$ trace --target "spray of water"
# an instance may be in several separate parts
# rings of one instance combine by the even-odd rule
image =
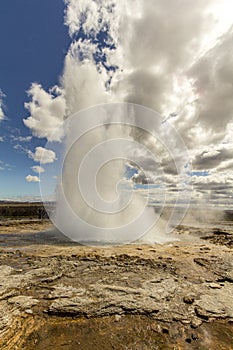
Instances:
[[[49,164],[45,172],[41,177],[41,189],[42,197],[46,202],[51,179],[56,174],[58,179],[56,187],[56,211],[49,216],[57,228],[72,240],[91,245],[96,244],[123,244],[139,240],[149,243],[162,243],[173,239],[171,234],[172,228],[180,222],[186,211],[190,198],[189,169],[187,164],[188,160],[187,150],[178,134],[169,123],[164,131],[161,117],[157,113],[137,105],[121,103],[100,105],[80,112],[67,119],[59,132],[63,137],[62,142],[49,142],[45,148],[55,152],[58,160],[53,164]],[[180,188],[177,192],[174,209],[168,221],[164,222],[160,217],[161,212],[166,202],[166,188],[160,184],[154,184],[153,193],[160,205],[160,210],[155,213],[154,208],[149,205],[151,185],[147,184],[135,184],[127,173],[125,164],[134,164],[134,168],[146,177],[146,173],[143,168],[146,159],[149,159],[161,179],[163,175],[159,163],[158,149],[168,153],[175,163],[180,179]],[[151,135],[146,143],[136,137],[139,130]],[[179,210],[181,202],[183,210]]]

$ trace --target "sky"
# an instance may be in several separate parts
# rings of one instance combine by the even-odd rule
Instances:
[[[38,183],[25,181],[27,175],[38,176],[30,167],[37,165],[27,155],[27,150],[32,150],[37,146],[44,145],[47,140],[39,140],[33,137],[29,129],[24,125],[23,120],[29,113],[23,106],[29,99],[27,93],[33,81],[47,88],[59,83],[59,78],[63,70],[64,58],[70,43],[67,27],[64,26],[64,14],[65,6],[62,0],[35,0],[31,1],[27,0],[15,1],[11,0],[0,2],[0,40],[1,44],[0,69],[1,109],[5,116],[0,123],[0,173],[0,199],[25,196],[40,196]]]
[[[1,43],[0,72],[0,198],[35,198],[40,195],[39,184],[39,174],[45,170],[46,165],[56,162],[56,154],[49,152],[45,154],[44,164],[40,164],[39,160],[47,141],[59,141],[59,135],[53,133],[67,117],[78,111],[101,103],[128,102],[145,106],[158,112],[162,117],[161,133],[166,134],[168,124],[173,126],[182,138],[189,152],[192,168],[189,174],[192,184],[193,203],[228,207],[232,206],[233,172],[233,25],[233,5],[231,0],[135,0],[127,3],[122,0],[55,0],[22,0],[17,2],[10,0],[0,5],[0,37]],[[137,184],[136,190],[143,192],[142,184],[148,181],[152,184],[151,196],[158,197],[157,188],[165,185],[171,199],[176,191],[179,181],[175,163],[160,145],[142,130],[134,133],[133,138],[158,155],[158,165],[153,168],[149,152],[132,150],[133,161],[143,163],[143,170],[135,168],[131,162],[125,166],[130,168],[127,179]]]

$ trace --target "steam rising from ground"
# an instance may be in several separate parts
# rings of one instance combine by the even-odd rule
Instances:
[[[143,208],[144,201],[140,198],[147,197],[150,205],[163,205],[164,187],[167,194],[166,200],[169,205],[185,205],[190,201],[187,194],[190,189],[188,177],[192,179],[194,187],[192,203],[196,204],[208,202],[215,205],[232,205],[233,174],[232,169],[233,140],[232,97],[232,41],[233,36],[231,11],[233,6],[229,0],[199,0],[194,3],[192,0],[146,0],[137,0],[129,2],[110,0],[64,0],[67,6],[65,19],[72,41],[66,56],[60,86],[55,86],[46,92],[40,85],[34,83],[28,93],[32,100],[25,105],[31,115],[24,121],[34,135],[55,142],[61,140],[63,120],[84,109],[101,103],[130,102],[143,105],[158,111],[163,116],[152,123],[150,119],[144,118],[144,122],[141,126],[142,115],[121,114],[121,122],[134,121],[134,127],[129,130],[124,127],[114,128],[102,125],[107,122],[111,124],[115,119],[114,113],[99,119],[98,113],[91,116],[99,121],[104,129],[93,131],[90,137],[86,135],[83,144],[70,145],[70,136],[66,134],[65,150],[70,152],[65,163],[62,177],[66,195],[74,212],[97,226],[116,227],[119,221],[125,224],[137,210],[131,206],[120,218],[111,214],[105,220],[98,211],[94,216],[92,210],[79,202],[81,193],[77,195],[72,189],[78,176],[75,165],[81,165],[81,160],[95,143],[103,146],[103,155],[109,154],[103,144],[113,136],[138,143],[144,147],[135,146],[126,150],[125,145],[116,146],[112,156],[116,156],[115,149],[124,151],[124,160],[112,161],[97,173],[97,187],[102,197],[106,200],[112,199],[108,188],[114,188],[113,195],[116,195],[116,184],[121,180],[121,186],[117,186],[124,204],[128,198],[121,189],[130,183],[134,190],[134,201],[138,201],[137,208]],[[194,167],[194,171],[188,171],[188,158],[182,143],[177,135],[181,135],[189,151]],[[57,216],[60,221],[69,221],[74,228],[73,219],[63,220],[63,209],[58,207]],[[126,167],[132,167],[135,171],[122,182]],[[173,226],[180,221],[179,215],[173,215],[168,226]],[[84,131],[86,122],[82,120],[77,127],[76,133]],[[167,142],[168,152],[164,143],[158,142],[158,135]],[[36,151],[27,153],[37,162]],[[142,185],[150,183],[149,193]],[[154,138],[147,130],[159,133]],[[41,174],[42,178],[50,174],[47,168],[45,173]],[[92,206],[98,202],[96,198],[92,198]],[[75,154],[82,157],[75,163]],[[49,144],[46,148],[53,150],[53,145]],[[51,177],[59,175],[55,170]],[[86,181],[90,174],[86,171]],[[75,179],[67,180],[75,174]],[[53,161],[56,168],[56,156]],[[47,186],[46,195],[51,186]]]
[[[141,238],[148,234],[147,240],[159,243],[172,239],[169,234],[173,226],[178,224],[184,215],[190,199],[189,168],[187,163],[188,155],[183,143],[173,128],[168,126],[166,132],[163,136],[161,123],[162,119],[157,113],[139,106],[128,104],[110,104],[108,105],[101,105],[81,112],[67,119],[63,126],[64,140],[63,147],[57,155],[60,159],[60,169],[61,175],[57,193],[57,207],[56,212],[52,219],[56,226],[71,239],[88,244],[101,243],[128,243]],[[154,208],[149,206],[150,184],[145,184],[143,195],[127,173],[127,164],[131,163],[131,169],[143,176],[143,162],[136,154],[147,154],[158,173],[161,172],[156,154],[151,142],[145,145],[135,140],[135,135],[142,130],[151,137],[157,145],[165,150],[172,159],[175,155],[179,147],[180,157],[176,163],[177,171],[180,177],[182,196],[182,201],[186,200],[182,210],[178,213],[174,210],[169,222],[158,221],[160,213],[155,213]],[[165,202],[166,190],[159,183],[156,187],[158,200],[162,208]],[[48,179],[48,171],[41,174],[42,193]],[[176,205],[181,203],[180,193],[178,191]],[[54,148],[53,141],[47,145],[48,150]],[[168,130],[170,131],[170,141],[166,139]],[[174,152],[173,145],[176,141],[177,148]]]

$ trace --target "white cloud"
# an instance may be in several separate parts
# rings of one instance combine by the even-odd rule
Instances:
[[[14,141],[23,142],[30,142],[32,138],[32,136],[12,136],[12,140]]]
[[[6,170],[11,171],[15,166],[12,165],[4,162],[0,160],[0,169],[1,171]]]
[[[4,117],[4,113],[1,106],[1,102],[0,104],[0,121],[4,119],[5,115]]]
[[[34,171],[34,172],[39,174],[44,172],[45,171],[43,167],[39,166],[34,166],[30,168]]]
[[[31,97],[31,101],[25,104],[25,108],[30,112],[30,116],[26,119],[23,120],[25,125],[32,131],[33,135],[42,138],[46,138],[50,141],[59,141],[62,135],[58,129],[62,124],[65,113],[66,105],[64,95],[62,90],[56,86],[52,88],[48,93],[39,84],[33,83],[28,93],[29,97]]]
[[[122,1],[120,0],[116,3],[115,1],[109,0],[100,0],[97,2],[90,0],[78,0],[80,1],[72,0],[65,0],[67,7],[65,23],[69,28],[69,32],[71,37],[77,33],[82,25],[83,30],[85,34],[89,34],[91,32],[95,37],[101,30],[105,30],[107,26],[111,23],[112,25],[108,28],[113,35],[113,29],[116,25],[116,21],[115,10],[116,5],[122,5]],[[124,7],[125,11],[127,7],[127,2]]]
[[[23,202],[40,202],[42,201],[41,196],[36,196],[27,195],[23,196],[7,197],[3,197],[2,199],[6,201]]]
[[[227,172],[232,169],[233,109],[233,76],[232,72],[233,60],[233,30],[229,29],[233,23],[231,0],[197,0],[194,5],[193,0],[145,0],[137,0],[130,2],[111,0],[65,0],[67,7],[65,22],[68,27],[72,42],[66,57],[60,89],[52,89],[47,92],[38,84],[33,84],[28,93],[32,101],[24,105],[31,114],[24,122],[36,137],[44,137],[51,141],[60,139],[61,135],[53,135],[54,129],[62,124],[62,119],[84,108],[101,103],[119,101],[133,102],[155,109],[179,131],[189,149],[193,162],[194,170],[211,170],[212,175],[202,179],[204,185],[213,184],[213,178],[222,186],[225,177],[213,175]],[[159,146],[144,133],[138,130],[132,136],[158,155],[160,168],[164,176],[162,180],[175,188],[178,181],[171,159],[160,152]],[[158,177],[148,156],[135,154],[135,162],[142,157],[147,175],[155,181]],[[99,33],[108,33],[104,39],[106,46],[101,49],[97,44]],[[194,177],[194,192],[200,194],[200,177]],[[41,149],[33,153],[29,151],[29,156],[36,161],[40,161]],[[75,39],[81,27],[84,34],[81,40]],[[218,190],[212,185],[208,189],[212,194]],[[55,156],[50,156],[47,162],[54,162]],[[173,112],[176,118],[168,118]],[[100,59],[96,63],[96,55]],[[109,68],[115,65],[115,69]]]
[[[35,176],[29,175],[25,177],[26,181],[29,182],[39,182],[40,181],[38,177],[39,176]]]
[[[36,162],[41,162],[39,163],[44,164],[53,163],[56,159],[56,155],[54,151],[46,149],[42,147],[36,147],[35,152],[35,153],[28,151],[28,153],[29,157],[33,159]]]
[[[3,93],[1,89],[0,90],[0,120],[1,122],[4,118],[5,120],[4,106],[3,99],[5,98],[5,94]]]
[[[14,149],[19,151],[23,153],[28,153],[29,152],[27,148],[26,148],[20,144],[17,144],[13,146]]]
[[[0,142],[4,142],[4,139],[1,135],[0,138]]]
[[[233,58],[233,27],[229,32],[219,39],[216,45],[195,63],[189,72],[194,81],[194,86],[197,95],[196,106],[196,114],[198,122],[203,125],[217,131],[225,130],[229,122],[231,122],[233,118],[233,103],[232,99],[233,91],[233,76],[232,72]]]

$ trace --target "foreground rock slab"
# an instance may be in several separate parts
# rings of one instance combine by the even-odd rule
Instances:
[[[211,244],[206,241],[197,240],[196,242],[177,242],[165,245],[130,245],[118,247],[94,248],[70,245],[65,246],[57,245],[33,244],[0,248],[0,348],[8,350],[19,349],[93,349],[140,349],[187,349],[209,349],[213,348],[233,349],[233,261],[232,249],[225,246]]]

